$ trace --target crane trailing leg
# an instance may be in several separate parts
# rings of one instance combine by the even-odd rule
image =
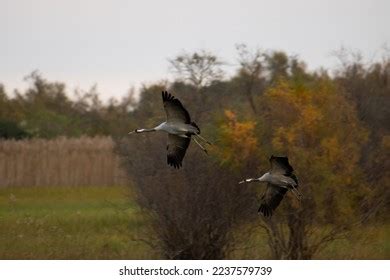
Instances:
[[[291,191],[296,197],[300,202],[303,196],[299,190],[294,186],[291,186],[291,190],[290,188]]]
[[[197,133],[193,135],[199,138],[198,139],[209,145],[212,145],[212,143],[207,140],[199,134]]]
[[[195,137],[193,139],[196,144],[207,154],[208,154],[208,151],[197,141]]]

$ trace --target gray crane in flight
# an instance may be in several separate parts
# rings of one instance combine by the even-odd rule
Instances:
[[[207,150],[202,146],[206,144],[212,144],[200,135],[200,129],[195,122],[191,121],[190,115],[178,99],[166,91],[162,91],[162,97],[163,103],[167,118],[167,120],[154,128],[146,129],[136,129],[128,134],[137,133],[141,133],[159,131],[163,131],[168,133],[167,156],[167,164],[172,166],[178,169],[182,166],[182,162],[186,152],[192,138],[198,146],[207,154]]]
[[[276,157],[272,155],[269,161],[271,165],[271,170],[260,177],[256,178],[246,179],[240,182],[238,184],[253,182],[267,182],[267,186],[261,198],[260,206],[258,210],[259,214],[262,213],[266,217],[272,216],[273,212],[278,206],[286,193],[289,190],[296,196],[298,200],[301,200],[302,195],[298,189],[298,181],[297,177],[293,173],[293,169],[289,162],[287,157]]]

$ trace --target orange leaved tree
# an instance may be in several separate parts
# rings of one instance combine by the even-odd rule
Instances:
[[[359,166],[362,145],[366,141],[368,134],[359,122],[354,106],[344,98],[339,89],[330,80],[320,80],[310,85],[305,85],[301,83],[282,81],[268,90],[261,100],[264,107],[264,122],[267,126],[269,137],[266,141],[267,148],[275,154],[287,155],[296,170],[304,197],[302,203],[298,203],[293,197],[289,197],[283,204],[277,215],[271,219],[264,219],[264,225],[269,235],[270,245],[274,258],[299,259],[309,259],[330,241],[345,233],[347,229],[359,220],[358,204],[364,197],[366,190]]]

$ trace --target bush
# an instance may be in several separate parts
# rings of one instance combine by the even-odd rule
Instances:
[[[30,137],[30,134],[21,128],[20,128],[18,124],[14,122],[5,120],[0,120],[0,140],[1,138],[8,139],[17,139],[17,140]]]
[[[165,144],[167,136],[156,133],[152,135],[138,135],[117,142],[117,150],[122,157],[125,168],[137,195],[137,201],[151,221],[152,229],[157,240],[153,245],[168,259],[223,259],[226,255],[228,249],[234,247],[233,233],[234,229],[255,218],[257,204],[252,188],[247,188],[237,184],[240,177],[236,174],[222,167],[195,147],[190,147],[185,158],[182,169],[174,170],[166,164]]]

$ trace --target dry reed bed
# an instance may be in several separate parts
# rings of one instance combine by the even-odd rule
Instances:
[[[125,184],[125,174],[120,166],[119,156],[114,153],[114,141],[109,137],[85,137],[70,139],[62,137],[52,140],[36,139],[19,141],[11,140],[4,140],[0,141],[0,188],[9,187],[38,186],[46,186],[50,187],[63,186],[119,186]]]

